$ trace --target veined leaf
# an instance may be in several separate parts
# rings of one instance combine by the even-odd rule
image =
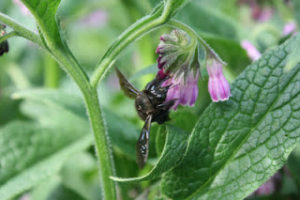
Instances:
[[[165,145],[160,157],[160,158],[157,163],[150,172],[145,175],[140,177],[130,178],[126,178],[112,177],[113,180],[120,182],[130,182],[141,181],[150,180],[156,178],[160,176],[165,172],[168,171],[178,164],[181,159],[184,152],[186,148],[186,143],[188,136],[188,134],[182,130],[178,128],[171,126],[167,126],[167,133]]]
[[[2,200],[8,199],[12,198],[58,172],[62,164],[67,157],[73,153],[80,151],[88,147],[92,142],[92,138],[85,132],[89,128],[79,121],[76,122],[79,124],[69,126],[69,120],[64,119],[65,126],[60,127],[56,126],[50,127],[44,127],[39,124],[30,122],[13,122],[0,129],[0,196]]]
[[[32,117],[39,122],[13,122],[0,129],[0,180],[0,195],[1,199],[9,199],[32,187],[42,181],[58,172],[62,164],[67,157],[72,154],[83,150],[92,144],[93,140],[92,136],[89,132],[89,123],[83,118],[78,116],[69,108],[63,106],[50,99],[45,99],[41,102],[36,101],[33,106],[27,106],[34,102],[35,96],[23,93],[19,93],[14,96],[26,99],[24,107]]]
[[[176,112],[172,112],[170,116],[171,120],[167,123],[166,127],[160,126],[163,130],[159,131],[159,132],[156,138],[156,147],[159,153],[161,152],[159,160],[157,162],[150,172],[142,176],[129,178],[113,177],[113,180],[121,182],[132,182],[150,180],[160,177],[164,173],[170,170],[180,163],[182,157],[186,149],[188,136],[192,128],[196,121],[196,115],[184,109],[180,109],[180,110]]]
[[[245,198],[263,183],[284,164],[288,156],[294,148],[300,137],[300,65],[295,66],[292,70],[285,72],[284,68],[293,43],[298,40],[293,38],[275,49],[264,54],[261,59],[247,67],[245,71],[236,79],[232,86],[232,95],[229,101],[221,103],[212,103],[202,114],[189,138],[187,150],[181,164],[163,176],[162,183],[163,192],[168,196],[174,199],[210,199],[235,200]]]

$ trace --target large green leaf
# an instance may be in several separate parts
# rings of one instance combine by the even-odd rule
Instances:
[[[92,138],[87,134],[89,129],[88,125],[80,119],[75,120],[71,115],[68,115],[69,119],[65,118],[62,122],[65,124],[58,125],[58,123],[54,123],[50,126],[41,126],[40,124],[31,122],[13,122],[0,129],[0,196],[3,200],[11,198],[32,187],[42,181],[58,172],[64,160],[71,154],[82,150],[88,147],[92,142]],[[60,115],[64,114],[62,109]],[[74,124],[70,126],[71,120]],[[57,120],[61,120],[58,116]]]
[[[45,124],[47,124],[56,116],[52,116],[52,106],[66,109],[73,114],[85,120],[85,123],[88,123],[88,117],[86,113],[84,105],[83,100],[80,96],[73,94],[69,94],[65,92],[59,90],[43,89],[33,89],[31,90],[26,90],[19,92],[15,96],[24,98],[30,100],[23,103],[22,108],[23,112],[27,115]],[[113,147],[119,150],[124,153],[131,158],[135,160],[135,147],[139,134],[139,130],[131,123],[127,120],[119,116],[107,108],[103,108],[104,116],[106,120],[106,124],[109,132]]]
[[[294,38],[277,48],[263,55],[261,59],[249,66],[237,79],[232,86],[232,95],[229,101],[221,103],[212,103],[202,114],[189,138],[187,150],[181,164],[163,176],[162,183],[163,192],[168,196],[174,199],[243,199],[252,192],[282,166],[290,153],[294,148],[299,140],[300,132],[300,65],[295,66],[291,71],[285,72],[284,68],[292,45],[296,40]]]
[[[6,199],[11,198],[20,193],[30,188],[49,177],[57,173],[65,159],[71,154],[81,151],[91,145],[93,140],[89,130],[89,124],[85,119],[77,115],[69,108],[63,106],[49,99],[43,99],[42,102],[36,101],[35,96],[30,93],[18,93],[13,96],[16,98],[24,98],[26,99],[22,106],[24,112],[39,122],[13,122],[0,129],[0,164],[0,193],[1,199]]]
[[[125,178],[113,177],[113,180],[120,182],[131,182],[149,180],[156,178],[160,176],[165,172],[168,171],[178,164],[181,159],[184,152],[186,148],[186,143],[188,136],[188,134],[182,130],[174,127],[172,126],[167,126],[167,133],[165,145],[160,157],[158,161],[151,171],[145,175],[141,176],[142,177],[129,178]]]
[[[171,120],[167,124],[166,126],[161,125],[159,126],[160,130],[157,134],[155,142],[156,142],[156,149],[159,154],[160,152],[160,157],[152,169],[148,173],[144,175],[139,177],[127,178],[113,177],[113,180],[121,182],[132,182],[150,180],[160,177],[164,173],[170,170],[178,165],[186,149],[188,136],[193,126],[196,122],[196,115],[184,109],[180,109],[180,110],[176,112],[172,112],[170,115]]]

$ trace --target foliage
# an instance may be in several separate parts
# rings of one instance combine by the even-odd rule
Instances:
[[[299,57],[300,35],[296,33],[299,22],[300,7],[298,1],[254,1],[261,11],[272,11],[268,19],[262,18],[263,13],[253,14],[253,7],[244,1],[234,0],[190,0],[105,1],[75,0],[71,3],[63,0],[21,0],[22,4],[5,0],[0,2],[0,24],[6,24],[6,32],[0,32],[0,42],[8,41],[10,51],[0,57],[0,199],[62,200],[67,199],[93,200],[108,199],[209,199],[255,199],[259,198],[282,199],[298,199],[300,195],[300,158],[299,154],[300,122],[300,68]],[[197,51],[201,56],[201,77],[198,82],[199,96],[194,107],[179,106],[176,111],[170,111],[171,120],[161,125],[152,123],[148,161],[144,169],[139,169],[136,163],[135,148],[143,122],[138,118],[132,101],[120,91],[113,67],[118,67],[140,91],[158,73],[155,50],[161,36],[174,28],[181,29],[226,63],[224,74],[231,84],[231,96],[228,101],[215,103],[210,100],[207,90],[208,75],[205,69],[206,55],[199,46]],[[280,183],[276,190],[261,197],[255,191],[276,172],[281,174]],[[262,55],[257,61],[252,61],[247,50],[240,43],[245,40],[250,41]],[[292,22],[297,28],[285,36],[283,29]],[[27,15],[24,10],[28,9],[31,14]]]

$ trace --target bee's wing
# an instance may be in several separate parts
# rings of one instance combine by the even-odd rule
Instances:
[[[122,73],[116,68],[117,75],[119,80],[119,83],[121,88],[128,97],[132,98],[136,98],[136,96],[141,92],[138,90],[130,83],[128,81]]]
[[[149,147],[150,131],[151,125],[152,115],[148,115],[145,121],[145,123],[141,131],[136,147],[136,155],[137,163],[141,169],[142,168],[143,168],[147,160],[148,156]]]

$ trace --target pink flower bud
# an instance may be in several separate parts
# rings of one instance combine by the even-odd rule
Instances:
[[[223,101],[228,100],[231,95],[230,91],[230,87],[228,82],[224,76],[222,66],[222,64],[214,59],[212,59],[210,64],[207,65],[207,69],[209,76],[208,89],[211,97],[214,102]]]
[[[297,26],[295,22],[293,21],[291,22],[290,22],[286,24],[285,25],[283,31],[283,36],[287,36],[291,34],[295,34],[296,32]]]
[[[243,40],[241,43],[242,49],[243,47],[246,51],[249,58],[253,61],[254,61],[260,58],[261,56],[261,54],[251,42],[247,40]]]

